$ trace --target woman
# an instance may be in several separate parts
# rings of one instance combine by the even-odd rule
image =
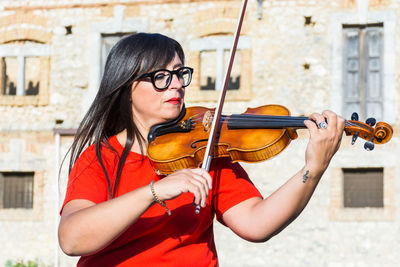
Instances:
[[[96,98],[80,125],[72,149],[69,181],[59,227],[59,240],[61,248],[67,255],[82,256],[77,266],[140,266],[147,264],[154,266],[218,266],[218,261],[213,238],[213,220],[214,216],[241,237],[252,242],[266,241],[279,232],[298,216],[306,205],[322,175],[339,146],[345,121],[329,110],[321,114],[313,113],[305,123],[310,133],[310,139],[307,147],[304,167],[268,198],[263,199],[238,163],[233,164],[227,159],[214,159],[209,173],[200,168],[179,170],[165,177],[156,175],[146,154],[147,136],[151,127],[176,118],[182,109],[185,91],[191,80],[192,69],[184,66],[184,55],[181,46],[174,40],[162,35],[141,33],[124,38],[115,45],[108,57],[103,78]],[[194,204],[202,206],[200,214],[195,214]]]

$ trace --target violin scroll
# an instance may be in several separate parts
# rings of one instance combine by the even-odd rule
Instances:
[[[347,136],[352,136],[352,140],[351,144],[353,145],[358,137],[359,137],[367,141],[364,146],[365,149],[369,151],[374,149],[374,144],[383,144],[389,141],[393,135],[393,131],[392,127],[388,124],[384,122],[380,122],[376,123],[376,118],[368,118],[365,123],[358,121],[358,113],[353,113],[351,117],[353,119],[345,121],[345,132]]]
[[[388,124],[384,122],[378,122],[375,128],[374,129],[374,136],[377,142],[375,143],[383,144],[389,141],[391,138],[393,134],[393,130],[391,126]]]

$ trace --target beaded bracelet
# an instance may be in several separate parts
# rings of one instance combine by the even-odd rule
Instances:
[[[156,194],[154,188],[154,181],[151,181],[150,186],[151,192],[153,196],[153,200],[162,206],[166,208],[166,211],[168,215],[171,215],[171,212],[164,201],[160,200]]]

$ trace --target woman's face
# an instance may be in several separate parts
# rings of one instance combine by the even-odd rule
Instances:
[[[177,117],[183,107],[185,90],[182,85],[177,76],[173,75],[171,83],[166,90],[162,91],[155,88],[149,78],[139,80],[134,82],[132,86],[132,94],[131,92],[133,119],[139,127],[143,127],[148,130],[154,125],[168,121]],[[174,59],[164,68],[172,71],[184,66],[176,53]]]

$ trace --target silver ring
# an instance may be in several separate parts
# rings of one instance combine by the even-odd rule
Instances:
[[[327,123],[325,122],[321,122],[318,124],[320,128],[325,129],[327,128]]]

